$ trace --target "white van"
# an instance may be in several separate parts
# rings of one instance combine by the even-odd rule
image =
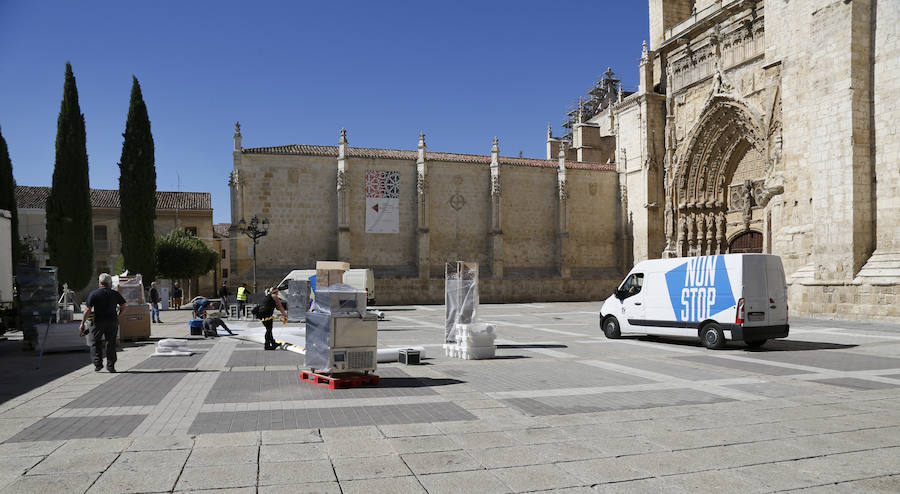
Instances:
[[[316,275],[316,269],[307,269],[303,270],[292,270],[277,286],[279,290],[288,290],[288,283],[290,280],[294,280],[298,281],[303,280],[309,280],[309,278]]]
[[[358,289],[365,289],[367,298],[367,305],[374,305],[376,301],[375,296],[375,286],[374,277],[372,269],[362,268],[364,269],[351,269],[344,273],[343,278],[343,282]]]
[[[367,296],[367,305],[375,305],[375,286],[374,277],[372,269],[363,268],[361,269],[351,269],[344,273],[342,282],[355,288],[366,290]],[[278,284],[279,290],[288,290],[288,280],[307,280],[316,275],[316,269],[306,269],[304,270],[293,270]]]
[[[647,260],[637,264],[618,288],[604,303],[600,312],[600,325],[607,338],[615,338],[628,333],[699,338],[708,349],[722,348],[728,340],[741,341],[752,347],[759,347],[769,339],[787,337],[789,332],[787,299],[785,275],[780,257],[766,254],[726,254],[696,257]]]

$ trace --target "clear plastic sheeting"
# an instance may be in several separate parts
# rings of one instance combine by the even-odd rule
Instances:
[[[365,291],[343,283],[339,283],[326,287],[319,287],[316,294],[312,312],[327,314],[349,314],[353,313],[362,314],[366,312],[366,296]]]
[[[313,310],[306,314],[306,366],[320,372],[363,372],[374,371],[376,367],[377,325],[377,315],[366,312],[366,291],[342,283],[337,283],[330,286],[317,288]]]
[[[184,339],[177,339],[168,338],[160,340],[157,344],[156,351],[150,357],[167,356],[189,356],[194,353],[188,346],[188,341]]]
[[[446,308],[445,343],[455,343],[459,326],[470,324],[476,321],[477,309],[479,304],[478,285],[478,263],[461,261],[454,263],[447,263],[445,271],[445,304]]]
[[[485,359],[494,357],[496,348],[495,343],[496,336],[493,325],[488,323],[475,323],[471,324],[461,324],[457,326],[456,339],[455,343],[447,343],[443,345],[445,353],[447,356],[469,360],[474,359]]]
[[[135,274],[137,275],[127,277],[123,275],[115,276],[113,282],[113,286],[129,304],[144,304],[144,291],[142,283],[142,274]]]
[[[306,311],[309,306],[310,284],[309,280],[296,280],[292,279],[288,280],[287,305],[287,311],[289,320],[294,321],[301,321],[305,319]]]
[[[306,359],[305,365],[310,368],[315,369],[321,369],[326,372],[330,371],[331,363],[331,314],[315,312],[310,312],[306,314],[306,335],[305,339]]]

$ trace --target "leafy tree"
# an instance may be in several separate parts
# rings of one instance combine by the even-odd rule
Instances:
[[[15,196],[15,190],[16,186],[13,174],[12,165],[9,155],[6,141],[0,132],[0,209],[9,210],[12,216],[11,221],[11,236],[12,240],[11,245],[13,261],[21,260],[21,244],[18,232],[18,223],[17,208]]]
[[[59,115],[56,142],[56,156],[51,189],[46,206],[47,238],[51,264],[58,267],[58,280],[60,284],[67,283],[72,287],[85,287],[93,275],[93,245],[92,218],[84,117],[80,110],[75,77],[72,71],[71,64],[67,62],[65,75],[64,92]]]
[[[154,220],[156,216],[156,175],[154,153],[154,144],[147,110],[138,80],[133,75],[133,82],[121,156],[119,164],[120,172],[119,187],[121,207],[119,225],[122,236],[122,251],[124,267],[133,273],[141,273],[147,285],[154,279],[155,264],[154,251]]]
[[[155,251],[156,259],[156,273],[161,277],[172,279],[190,279],[204,275],[216,268],[219,258],[219,253],[205,244],[202,240],[193,235],[182,230],[174,230],[167,235],[157,238]]]

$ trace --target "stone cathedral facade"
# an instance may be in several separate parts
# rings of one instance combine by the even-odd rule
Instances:
[[[900,320],[900,109],[900,0],[649,0],[650,40],[636,49],[640,84],[635,92],[624,91],[610,69],[567,114],[560,136],[548,127],[546,160],[502,157],[495,140],[489,155],[428,152],[422,135],[415,150],[354,148],[342,132],[336,146],[302,145],[242,148],[240,129],[235,132],[234,165],[230,177],[233,223],[256,214],[270,218],[272,229],[260,246],[261,279],[277,280],[292,268],[311,267],[317,259],[339,259],[375,269],[380,301],[395,303],[442,302],[443,263],[460,259],[480,262],[484,301],[600,300],[635,262],[649,258],[759,251],[781,255],[787,273],[791,314],[841,318],[879,318]],[[239,279],[249,279],[250,258],[246,241],[232,235],[231,272]],[[384,214],[372,221],[372,208],[378,208]]]
[[[623,243],[628,265],[643,259],[732,252],[763,252],[781,255],[788,277],[791,313],[840,318],[900,318],[900,139],[898,134],[900,85],[900,2],[881,0],[649,0],[650,40],[643,48],[639,63],[640,85],[636,93],[622,92],[610,71],[567,116],[565,136],[548,135],[548,153],[555,152],[561,143],[571,143],[566,155],[576,161],[584,157],[617,165]]]

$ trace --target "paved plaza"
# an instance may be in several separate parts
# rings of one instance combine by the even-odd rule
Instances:
[[[154,343],[123,344],[115,374],[94,372],[87,353],[47,354],[36,371],[36,356],[20,352],[17,340],[0,344],[0,492],[143,493],[203,491],[244,493],[311,492],[339,493],[582,492],[794,492],[815,493],[900,492],[900,325],[793,319],[790,337],[753,351],[738,343],[714,352],[695,342],[642,337],[607,340],[598,327],[599,302],[481,305],[478,318],[497,324],[497,359],[463,362],[440,354],[444,314],[442,306],[387,307],[378,334],[380,347],[424,345],[428,354],[422,365],[379,364],[380,387],[330,390],[299,381],[303,356],[286,351],[264,352],[261,345],[225,337],[214,340],[191,338],[191,357],[152,357]],[[153,326],[153,337],[187,337],[188,311],[163,312],[164,324]]]

